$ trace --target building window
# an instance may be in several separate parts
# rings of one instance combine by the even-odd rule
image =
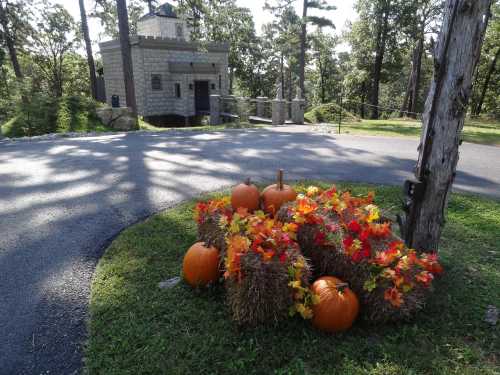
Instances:
[[[213,83],[211,83],[211,90],[215,90],[216,89],[216,85]]]
[[[177,98],[181,98],[181,87],[180,83],[175,83],[175,97]]]
[[[219,90],[221,90],[222,86],[222,77],[223,76],[219,75],[218,80]]]
[[[176,29],[176,37],[182,39],[183,39],[184,34],[183,31],[183,25],[182,23],[178,23],[175,25]]]
[[[162,90],[162,78],[160,74],[152,74],[151,77],[151,86],[154,91]]]

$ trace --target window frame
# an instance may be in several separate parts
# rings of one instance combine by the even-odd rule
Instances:
[[[154,91],[161,91],[163,90],[162,75],[160,74],[151,74],[151,90]],[[157,79],[157,81],[154,80]]]

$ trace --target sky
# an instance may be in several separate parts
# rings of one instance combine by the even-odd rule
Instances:
[[[323,15],[332,19],[336,27],[336,30],[330,30],[331,33],[339,35],[343,30],[347,20],[353,20],[357,17],[353,7],[354,0],[328,0],[328,3],[337,7],[336,11],[326,12],[311,11],[311,15]],[[272,20],[272,15],[267,11],[262,10],[266,0],[237,0],[237,4],[242,7],[250,8],[253,15],[257,33],[260,33],[262,25]],[[98,19],[89,18],[89,28],[92,40],[95,44],[106,39],[106,38],[101,39],[100,35],[103,31]],[[55,3],[62,4],[78,22],[80,19],[78,0],[54,0]],[[295,3],[296,10],[299,15],[302,14],[302,0],[296,0]],[[88,14],[92,8],[95,0],[85,0],[85,5]],[[158,3],[163,3],[163,1],[159,0]]]

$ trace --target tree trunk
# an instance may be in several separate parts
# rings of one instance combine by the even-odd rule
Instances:
[[[434,61],[435,71],[425,106],[423,121],[423,129],[419,150],[419,155],[415,173],[416,179],[405,182],[407,215],[399,220],[407,245],[420,251],[437,251],[443,224],[448,195],[452,185],[458,160],[458,150],[467,106],[471,91],[473,74],[479,59],[485,31],[490,13],[491,0],[446,0],[443,22],[438,44],[435,51]]]
[[[379,119],[378,103],[379,105],[379,91],[381,71],[385,52],[387,34],[388,30],[388,20],[390,5],[390,1],[388,1],[383,11],[383,17],[382,21],[378,26],[377,40],[377,44],[375,60],[373,70],[373,79],[371,99],[372,108],[371,119]]]
[[[412,64],[412,69],[411,69],[408,77],[407,86],[405,93],[404,99],[400,109],[400,117],[404,117],[405,116],[407,111],[408,111],[408,105],[412,89],[413,79],[413,61]]]
[[[86,48],[87,57],[87,61],[89,69],[90,86],[92,97],[97,100],[97,82],[95,66],[89,32],[86,12],[84,4],[84,0],[79,0],[80,13],[81,17],[81,26]]]
[[[323,105],[326,101],[325,94],[325,86],[324,77],[325,75],[321,59],[321,54],[319,51],[318,56],[318,65],[320,76],[320,90],[321,102]]]
[[[305,96],[305,57],[306,49],[307,27],[307,20],[308,0],[303,0],[303,9],[301,29],[300,38],[300,44],[299,67],[299,86],[301,90],[303,99]]]
[[[13,38],[8,27],[7,9],[0,4],[0,23],[5,31],[3,35],[9,54],[9,55],[13,68],[16,78],[19,80],[23,79],[23,74],[19,62],[15,45]]]
[[[409,105],[408,109],[410,117],[416,118],[416,108],[418,97],[420,85],[421,73],[421,68],[422,58],[424,43],[424,34],[422,29],[421,37],[419,38],[417,48],[415,52],[414,60],[412,68],[413,68],[413,79],[412,86],[411,97],[410,101],[411,105]]]
[[[233,95],[234,85],[234,69],[235,68],[231,67],[229,69],[229,95]]]
[[[130,41],[129,40],[129,26],[126,0],[116,0],[119,28],[120,41],[124,78],[126,101],[127,106],[131,108],[133,112],[137,115],[137,108],[136,103],[132,61]]]
[[[285,82],[284,63],[284,59],[283,52],[281,52],[280,61],[280,76],[281,88],[282,96],[285,97]]]
[[[364,81],[362,82],[361,91],[361,98],[360,111],[360,115],[363,120],[365,117],[365,109],[366,91],[366,82]]]
[[[498,49],[493,60],[490,65],[484,82],[479,100],[474,112],[475,116],[479,116],[481,112],[484,100],[489,84],[492,75],[495,70],[497,62],[500,56],[500,48],[498,48]]]

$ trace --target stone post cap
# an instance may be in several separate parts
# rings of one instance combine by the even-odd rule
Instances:
[[[296,96],[295,100],[296,99],[302,99],[302,91],[300,87],[301,86],[297,87]]]
[[[213,98],[217,97],[221,97],[221,95],[219,94],[210,94],[210,97],[215,97]]]
[[[256,99],[261,101],[268,100],[268,97],[263,96],[259,96],[257,97],[256,98]]]

